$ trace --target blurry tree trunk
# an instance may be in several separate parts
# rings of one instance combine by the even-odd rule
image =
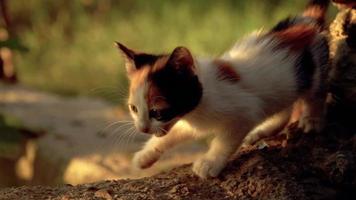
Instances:
[[[0,47],[0,80],[1,80],[8,83],[16,83],[17,81],[17,77],[14,64],[13,63],[13,55],[12,50],[6,47]],[[16,36],[15,32],[11,23],[10,17],[8,12],[7,1],[5,0],[0,0],[0,6],[1,16],[6,29],[0,30],[0,41],[4,41]]]

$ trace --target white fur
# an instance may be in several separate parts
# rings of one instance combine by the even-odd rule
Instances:
[[[137,89],[136,88],[135,93],[131,94],[129,98],[128,103],[136,106],[139,112],[135,113],[131,111],[131,115],[134,120],[137,130],[142,130],[148,127],[150,123],[148,108],[145,98],[146,95],[148,90],[148,85],[145,81],[143,84],[139,85]]]

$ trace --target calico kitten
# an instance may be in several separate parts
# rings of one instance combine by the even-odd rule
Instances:
[[[225,166],[231,155],[238,149],[246,135],[258,125],[264,122],[261,126],[255,129],[254,137],[246,138],[248,143],[252,143],[260,137],[269,135],[284,126],[288,121],[294,103],[298,100],[304,101],[304,111],[299,125],[307,132],[313,130],[320,131],[322,127],[322,117],[324,113],[326,68],[328,60],[328,48],[326,39],[320,32],[328,4],[327,0],[314,0],[307,7],[303,15],[284,20],[268,32],[252,34],[239,42],[221,57],[212,59],[202,59],[194,57],[186,47],[176,47],[171,54],[155,55],[134,51],[117,42],[126,60],[126,70],[131,83],[129,93],[128,105],[136,126],[139,131],[153,135],[141,151],[137,152],[133,159],[134,165],[140,168],[148,168],[157,161],[163,153],[177,144],[189,139],[200,138],[212,134],[214,137],[207,152],[193,164],[193,171],[201,178],[216,177]]]

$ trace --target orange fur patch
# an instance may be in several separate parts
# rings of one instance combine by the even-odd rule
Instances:
[[[147,80],[149,75],[161,69],[166,65],[168,58],[168,56],[162,56],[151,66],[147,65],[138,70],[134,71],[129,75],[130,81],[130,93],[134,93],[137,89],[139,87],[143,85]],[[158,109],[159,108],[163,108],[167,107],[167,104],[164,99],[159,92],[158,88],[151,83],[147,82],[148,86],[148,90],[145,99],[146,97],[147,104],[149,108],[152,108],[153,106]]]
[[[240,77],[233,67],[231,65],[229,62],[221,60],[215,60],[214,63],[217,67],[218,71],[218,77],[220,80],[224,80],[235,83],[236,81],[237,83],[240,79]]]
[[[299,26],[294,26],[285,30],[273,33],[275,37],[277,37],[280,41],[280,46],[283,47],[288,47],[292,50],[298,51],[299,50],[303,49],[307,46],[311,44],[315,36],[317,31],[314,27],[310,26],[302,25],[297,25]]]
[[[142,85],[149,75],[160,69],[164,67],[168,59],[168,56],[164,56],[160,58],[152,65],[154,66],[148,66],[150,65],[145,66],[138,70],[136,70],[129,74],[129,78],[131,83],[130,88],[131,91],[133,91],[137,89],[140,85]]]
[[[168,107],[168,105],[165,99],[160,93],[157,87],[152,84],[150,84],[149,89],[147,95],[147,103],[149,108],[155,107],[157,109],[163,109]]]
[[[296,122],[301,118],[303,111],[303,102],[299,101],[298,101],[293,104],[293,108],[289,122],[289,124],[295,123]]]
[[[310,17],[315,19],[321,24],[323,24],[324,20],[325,12],[326,14],[326,9],[322,7],[318,6],[313,6],[309,8],[308,8],[303,12],[303,16]]]
[[[148,66],[144,66],[146,67],[142,67],[142,69],[132,72],[129,76],[131,84],[130,85],[130,92],[134,92],[138,87],[144,83],[147,78],[148,75],[150,71],[150,67]]]
[[[161,69],[166,65],[169,58],[169,56],[163,56],[161,57],[157,60],[153,66],[151,72],[149,73],[153,73]]]

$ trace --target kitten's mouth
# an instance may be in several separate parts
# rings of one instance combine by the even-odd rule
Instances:
[[[157,137],[161,137],[166,135],[175,124],[175,123],[179,120],[175,119],[173,120],[172,120],[168,123],[163,126],[164,127],[159,128],[159,130],[155,131],[154,135]]]
[[[159,132],[155,132],[154,135],[157,137],[161,137],[166,135],[167,134],[163,131]]]
[[[154,132],[154,134],[156,137],[160,137],[164,136],[169,132],[165,129],[160,128],[160,129]]]

